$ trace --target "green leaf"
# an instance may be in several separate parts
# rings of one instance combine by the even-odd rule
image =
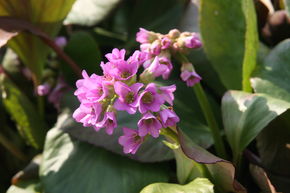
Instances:
[[[178,23],[182,16],[183,11],[185,7],[185,1],[173,0],[157,0],[159,1],[151,0],[139,0],[132,6],[132,10],[129,10],[130,12],[128,19],[128,26],[129,26],[128,30],[129,42],[127,45],[128,47],[132,44],[136,45],[136,40],[135,42],[136,35],[140,27],[162,33],[168,33],[169,30],[176,28]],[[157,10],[159,11],[152,11],[152,9]]]
[[[78,64],[80,68],[86,70],[89,74],[99,72],[101,71],[99,65],[101,61],[101,54],[98,45],[95,40],[88,32],[83,31],[79,31],[72,34],[64,50],[67,54],[69,56]],[[66,80],[72,84],[74,87],[76,81],[79,77],[75,74],[71,68],[68,68],[66,63],[62,62],[61,64],[62,72],[64,73]]]
[[[64,24],[75,24],[87,26],[91,26],[95,25],[104,19],[113,9],[120,1],[121,0],[105,0],[107,1],[99,0],[77,0],[73,6],[72,10],[70,12],[66,18],[64,22]]]
[[[213,188],[213,186],[209,180],[205,178],[198,178],[186,185],[182,185],[165,183],[157,183],[146,186],[140,193],[178,193],[182,192],[191,193],[199,193],[197,192],[204,193],[214,193]]]
[[[8,189],[6,193],[40,193],[42,192],[40,187],[40,183],[39,180],[31,180],[27,181],[23,181],[17,184],[18,185],[13,185]]]
[[[234,160],[238,157],[250,142],[255,139],[258,134],[273,120],[278,116],[284,112],[290,107],[290,103],[277,99],[271,97],[266,95],[246,93],[241,91],[231,91],[226,93],[222,100],[222,110],[225,132],[228,141],[231,147],[233,152]]]
[[[290,54],[289,56],[290,48],[290,40],[288,39],[280,43],[270,52],[268,56],[264,58],[264,62],[257,71],[255,77],[251,79],[252,85],[255,91],[255,92],[268,94],[273,97],[278,98],[290,102],[290,86],[288,83],[290,80]]]
[[[34,106],[28,98],[22,93],[20,89],[15,86],[11,81],[2,75],[0,78],[0,81],[2,96],[3,103],[6,109],[17,124],[18,129],[19,131],[27,141],[31,145],[36,148],[41,148],[43,145],[46,131],[45,129],[45,125],[39,114],[36,110]]]
[[[277,192],[288,192],[290,185],[290,180],[289,176],[290,170],[289,166],[290,158],[289,142],[290,140],[290,111],[288,110],[270,123],[259,135],[257,138],[257,146],[261,160],[262,165],[266,168],[270,179],[273,184],[277,190]]]
[[[177,168],[181,169],[184,171],[179,173],[179,179],[181,179],[189,181],[197,177],[203,177],[207,178],[214,184],[215,192],[219,193],[230,192],[241,193],[245,193],[246,191],[242,185],[241,185],[234,179],[235,175],[235,167],[230,162],[217,157],[201,147],[197,145],[187,136],[180,130],[178,130],[178,134],[181,147],[181,150],[175,152],[175,154],[179,154],[177,157],[177,161],[181,163],[177,163]],[[185,171],[191,171],[189,173]],[[180,176],[184,174],[186,176]]]
[[[245,43],[245,48],[243,62],[242,67],[243,65],[242,74],[243,72],[242,79],[242,87],[244,91],[251,92],[252,88],[251,89],[250,78],[256,66],[257,58],[258,47],[259,43],[259,39],[257,29],[257,22],[255,9],[254,2],[251,0],[244,0],[242,1],[243,7],[242,7],[245,17],[246,26]]]
[[[120,155],[124,155],[122,147],[118,142],[118,138],[123,134],[122,129],[123,127],[136,128],[138,120],[140,119],[141,115],[137,114],[128,116],[127,112],[119,112],[117,115],[118,124],[118,128],[114,131],[113,135],[109,135],[103,130],[96,132],[93,128],[87,127],[83,127],[82,124],[76,122],[72,117],[72,112],[78,107],[79,103],[76,98],[76,97],[71,94],[67,94],[63,100],[67,103],[66,107],[70,107],[70,110],[64,111],[63,116],[67,117],[59,127],[63,130],[67,132],[74,137],[82,141],[84,141],[97,146],[102,147]],[[134,155],[126,154],[126,156],[144,162],[152,162],[168,160],[173,158],[173,155],[170,149],[162,143],[163,137],[157,139],[149,138],[146,141]]]
[[[249,90],[249,78],[256,64],[257,40],[256,18],[253,3],[251,0],[240,0],[236,1],[226,0],[201,0],[200,17],[200,23],[201,33],[206,53],[213,66],[219,75],[221,80],[226,87],[230,89],[241,89],[243,80],[244,89]]]
[[[61,26],[62,21],[69,11],[72,5],[75,0],[34,0],[20,1],[14,0],[8,1],[4,0],[0,0],[0,16],[8,16],[17,18],[28,21],[32,23],[51,36],[55,36]],[[28,33],[22,32],[17,36],[9,41],[8,44],[19,56],[24,63],[28,66],[35,76],[35,81],[39,83],[41,77],[45,59],[49,51],[48,47],[37,37],[33,35]]]
[[[139,191],[145,186],[151,183],[158,182],[168,182],[168,171],[167,164],[142,164],[130,159],[112,153],[83,142],[74,139],[59,129],[66,119],[66,114],[58,120],[57,126],[48,132],[43,155],[43,160],[40,167],[40,173],[41,179],[45,192],[61,193],[66,192],[74,193],[87,192],[93,192],[128,193],[135,193]]]

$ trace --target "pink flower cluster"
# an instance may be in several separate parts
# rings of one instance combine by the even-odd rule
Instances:
[[[147,54],[148,59],[143,65],[146,70],[145,70],[141,76],[144,80],[144,77],[149,78],[149,82],[155,78],[160,76],[164,79],[168,79],[173,68],[171,60],[171,55],[179,53],[186,53],[189,49],[193,49],[200,48],[202,45],[200,39],[197,33],[184,32],[182,33],[176,29],[171,30],[168,34],[163,34],[157,33],[141,28],[137,34],[136,39],[137,42],[141,43],[140,48],[141,51]],[[200,82],[201,78],[195,71],[192,64],[184,63],[182,61],[181,74],[181,79],[187,83],[187,86],[192,86],[197,83]]]
[[[148,53],[141,51],[135,51],[126,61],[125,56],[125,49],[119,50],[115,48],[111,53],[105,55],[108,60],[106,63],[102,62],[101,66],[103,70],[103,75],[99,76],[95,74],[89,76],[84,70],[82,74],[83,78],[76,82],[77,89],[74,94],[76,95],[81,104],[73,114],[73,118],[78,122],[82,123],[84,127],[93,127],[97,132],[103,127],[107,134],[111,135],[118,126],[117,115],[117,111],[125,111],[129,114],[141,113],[141,117],[137,124],[139,129],[122,128],[124,135],[119,138],[119,142],[123,147],[125,153],[132,153],[134,155],[147,136],[158,137],[162,128],[166,128],[171,126],[175,126],[179,119],[175,112],[167,106],[173,105],[174,96],[173,93],[176,89],[175,85],[167,86],[159,86],[154,83],[148,83],[139,81],[137,74],[139,67],[148,61]]]

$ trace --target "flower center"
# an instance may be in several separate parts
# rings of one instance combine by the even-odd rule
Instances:
[[[146,125],[150,125],[153,124],[154,119],[150,118],[152,119],[147,119],[144,121]]]
[[[125,100],[125,102],[129,104],[133,102],[135,98],[134,96],[134,92],[130,92],[126,95]]]
[[[153,102],[153,96],[151,92],[147,92],[143,95],[142,100],[142,102],[146,104],[149,104]]]
[[[132,74],[130,72],[126,71],[125,71],[121,73],[121,77],[123,78],[127,78]]]

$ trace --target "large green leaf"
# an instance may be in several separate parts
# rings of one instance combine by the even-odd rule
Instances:
[[[92,36],[88,33],[84,31],[80,31],[76,32],[71,35],[67,45],[65,46],[64,50],[67,54],[69,56],[78,64],[80,68],[86,70],[89,74],[94,73],[97,71],[100,72],[100,67],[99,65],[101,61],[101,56],[100,51],[98,45]],[[74,72],[71,68],[68,68],[66,63],[62,61],[61,65],[62,71],[64,74],[67,81],[70,82],[74,86],[77,79],[79,78]]]
[[[27,141],[28,143],[36,148],[40,148],[43,146],[45,135],[45,125],[39,114],[37,112],[34,106],[28,98],[22,93],[20,89],[15,86],[11,81],[2,74],[0,77],[0,81],[3,104],[11,116],[17,124],[19,131]]]
[[[98,146],[103,147],[117,154],[124,155],[122,147],[118,142],[118,138],[123,134],[122,129],[123,127],[136,128],[138,120],[142,116],[137,114],[128,116],[127,112],[119,112],[117,115],[118,124],[118,128],[114,131],[113,135],[109,135],[103,130],[96,132],[93,128],[83,127],[82,124],[76,122],[72,117],[72,112],[78,107],[79,103],[76,98],[76,97],[71,94],[67,94],[63,100],[63,105],[70,108],[70,110],[64,111],[63,116],[65,116],[65,121],[63,121],[59,127],[63,130],[67,132],[74,137],[82,141],[85,141],[91,144]],[[149,138],[140,148],[135,155],[128,154],[129,157],[143,162],[152,162],[168,160],[173,158],[173,155],[170,149],[162,143],[163,137],[157,139]]]
[[[273,121],[258,135],[257,140],[257,146],[261,160],[263,166],[265,167],[271,181],[279,193],[280,192],[288,192],[290,185],[290,176],[289,178],[290,169],[289,165],[290,159],[290,152],[289,148],[290,136],[290,111],[288,110]]]
[[[110,12],[120,1],[121,0],[105,0],[107,1],[99,0],[77,0],[74,4],[71,11],[68,15],[64,21],[64,24],[75,24],[88,26],[92,26],[96,24],[106,17]]]
[[[230,89],[241,89],[243,84],[244,90],[249,90],[249,78],[256,64],[257,40],[256,18],[255,11],[252,0],[240,0],[236,1],[228,0],[201,0],[200,21],[201,33],[206,53],[213,66],[216,70],[225,86]]]
[[[268,94],[273,97],[281,99],[290,102],[290,87],[289,83],[290,79],[290,54],[289,56],[290,48],[290,40],[287,39],[277,45],[270,53],[266,58],[265,56],[263,63],[257,71],[256,76],[251,80],[253,88],[254,88],[255,92]]]
[[[198,178],[185,185],[172,184],[166,183],[157,183],[146,186],[140,193],[178,193],[182,192],[191,193],[214,193],[213,188],[213,186],[209,180],[204,178]]]
[[[147,185],[156,182],[168,182],[168,171],[167,164],[143,164],[112,153],[83,142],[77,140],[70,137],[69,134],[65,133],[59,129],[66,119],[66,115],[63,115],[58,121],[57,126],[48,132],[43,155],[43,160],[40,167],[40,174],[43,187],[45,192],[50,193],[59,193],[68,192],[72,193],[87,192],[106,193],[104,192],[117,193],[135,193],[139,191]]]
[[[39,193],[43,192],[41,190],[40,184],[38,180],[28,180],[30,181],[25,181],[21,182],[16,185],[14,185],[10,186],[6,193]]]
[[[231,91],[226,93],[222,101],[222,109],[224,126],[226,135],[233,152],[234,160],[238,157],[250,142],[273,120],[278,116],[284,112],[290,107],[290,103],[277,99],[271,97],[266,95],[246,93],[241,91]]]
[[[241,193],[245,193],[246,191],[235,179],[235,168],[232,163],[215,156],[203,148],[194,143],[194,142],[179,129],[178,134],[181,147],[181,150],[175,151],[177,164],[177,169],[180,169],[184,171],[177,171],[179,179],[183,183],[189,182],[197,177],[203,177],[207,178],[214,184],[215,192],[218,193],[230,192]]]
[[[75,0],[28,0],[24,1],[12,0],[8,1],[4,0],[0,0],[0,16],[8,16],[17,18],[28,21],[32,23],[38,27],[51,36],[55,36],[60,27],[64,18],[70,10],[72,5]],[[35,81],[39,83],[41,77],[42,71],[44,65],[44,61],[49,51],[48,47],[44,44],[36,37],[30,34],[22,32],[22,33],[14,38],[8,42],[9,46],[18,54],[21,59],[31,70],[35,76]]]

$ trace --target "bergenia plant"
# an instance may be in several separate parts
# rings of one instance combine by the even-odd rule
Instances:
[[[172,63],[172,56],[179,56],[187,53],[189,49],[201,48],[201,43],[198,34],[186,32],[181,33],[176,28],[165,35],[157,33],[140,28],[140,30],[137,34],[136,40],[141,43],[140,50],[136,50],[133,54],[126,59],[126,50],[114,48],[111,53],[104,55],[108,61],[100,63],[103,73],[101,76],[95,74],[89,75],[84,69],[82,73],[83,78],[76,82],[77,89],[74,94],[76,95],[80,103],[79,107],[73,114],[73,118],[78,122],[82,123],[84,127],[92,127],[97,131],[103,128],[108,135],[112,135],[115,129],[122,129],[124,133],[119,139],[119,143],[123,146],[124,153],[130,153],[135,154],[142,143],[149,137],[157,138],[168,128],[176,129],[176,125],[180,120],[178,116],[173,110],[175,85],[159,85],[153,81],[160,76],[164,79],[168,79],[175,65]],[[188,86],[192,86],[202,79],[195,71],[192,64],[188,62],[183,62],[181,68],[181,78]],[[140,114],[140,119],[136,124],[136,128],[118,128],[118,111],[126,111],[129,115],[137,113]],[[142,68],[143,72],[139,73]]]

